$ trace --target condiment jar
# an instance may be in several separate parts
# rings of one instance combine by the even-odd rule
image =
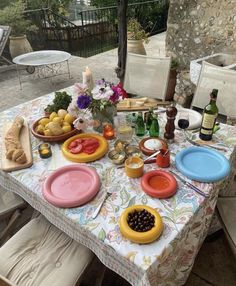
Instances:
[[[142,159],[138,157],[129,157],[125,162],[125,172],[128,177],[133,178],[137,178],[143,175],[144,165],[144,163]]]
[[[164,168],[166,168],[170,166],[170,153],[168,149],[159,149],[160,153],[158,153],[156,159],[156,163],[159,167]]]
[[[40,158],[44,159],[48,158],[52,156],[51,145],[48,143],[43,143],[38,146],[38,150]]]

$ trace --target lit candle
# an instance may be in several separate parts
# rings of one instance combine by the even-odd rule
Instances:
[[[115,136],[115,134],[113,126],[110,124],[105,124],[103,127],[103,137],[107,139],[108,140],[112,140]]]
[[[87,67],[86,66],[85,72],[82,72],[83,84],[87,85],[89,88],[93,88],[94,85],[93,80],[92,74],[91,70]]]
[[[47,143],[43,143],[39,145],[38,149],[39,153],[39,156],[43,159],[48,158],[52,156],[51,148],[50,144]]]

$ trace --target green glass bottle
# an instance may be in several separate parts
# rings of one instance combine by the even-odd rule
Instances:
[[[208,141],[212,139],[212,135],[214,130],[214,126],[218,115],[218,108],[216,104],[216,102],[218,91],[217,89],[213,89],[210,95],[210,101],[208,105],[206,105],[203,111],[202,117],[202,121],[200,131],[199,137],[203,140]]]
[[[150,137],[159,137],[159,125],[158,121],[157,116],[158,115],[154,114],[152,116],[152,122],[150,127],[149,132]]]
[[[137,117],[135,129],[137,137],[138,136],[144,136],[145,134],[145,126],[142,114],[142,112],[138,112],[138,117]]]
[[[136,124],[137,117],[136,113],[132,113],[131,117],[130,118],[132,128],[135,128]]]
[[[149,130],[152,122],[153,110],[153,108],[150,108],[146,116],[145,122],[146,124],[146,129]]]

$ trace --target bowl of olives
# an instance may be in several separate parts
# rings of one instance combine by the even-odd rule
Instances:
[[[120,230],[123,236],[127,238],[136,243],[143,244],[150,243],[156,240],[161,234],[163,230],[163,224],[162,219],[158,212],[154,209],[145,205],[135,205],[126,209],[122,214],[119,222]]]

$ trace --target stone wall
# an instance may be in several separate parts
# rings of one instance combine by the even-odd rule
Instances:
[[[181,103],[186,103],[186,97],[193,95],[195,87],[190,81],[187,74],[189,70],[190,61],[199,58],[219,52],[236,53],[236,0],[170,0],[170,4],[167,29],[166,42],[166,47],[167,53],[178,58],[180,65],[179,64],[180,73],[178,76],[175,99]]]

